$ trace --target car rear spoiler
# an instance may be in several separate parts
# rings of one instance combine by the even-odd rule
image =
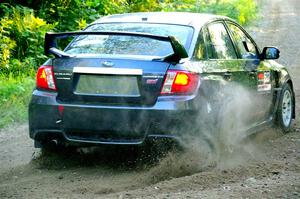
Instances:
[[[145,33],[127,32],[112,31],[108,32],[104,31],[94,32],[80,31],[76,31],[78,32],[67,32],[61,33],[47,32],[45,36],[45,47],[44,45],[46,55],[51,54],[55,55],[54,56],[59,58],[64,57],[72,57],[71,55],[63,51],[58,49],[57,46],[56,40],[59,39],[64,39],[72,36],[89,35],[109,35],[130,36],[143,37],[157,40],[162,41],[170,42],[174,52],[173,54],[169,55],[162,60],[166,60],[178,63],[181,59],[189,57],[183,45],[173,36],[161,36],[150,34]]]

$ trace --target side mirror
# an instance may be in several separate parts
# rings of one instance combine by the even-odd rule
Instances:
[[[265,47],[262,52],[261,57],[263,59],[278,59],[280,55],[280,53],[279,49],[278,49],[275,47]]]

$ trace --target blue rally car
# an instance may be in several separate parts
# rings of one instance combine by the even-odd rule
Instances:
[[[91,24],[82,31],[61,33],[47,33],[45,39],[45,53],[55,55],[47,61],[37,70],[36,87],[33,92],[29,108],[29,122],[30,136],[35,142],[35,147],[44,147],[53,140],[61,144],[73,144],[78,146],[103,144],[116,145],[139,145],[152,138],[178,139],[190,132],[194,136],[201,136],[201,127],[210,121],[214,126],[218,126],[222,112],[225,98],[230,97],[230,92],[222,92],[234,84],[241,86],[251,93],[251,99],[256,99],[247,110],[244,131],[250,133],[271,125],[276,125],[286,132],[291,128],[291,123],[295,115],[295,104],[293,84],[287,69],[274,61],[279,57],[279,50],[274,47],[266,47],[261,51],[246,31],[232,19],[216,15],[187,13],[135,13],[106,16]],[[60,48],[60,41],[71,38],[65,48]]]

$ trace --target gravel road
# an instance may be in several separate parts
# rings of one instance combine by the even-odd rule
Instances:
[[[143,161],[131,162],[120,153],[108,154],[104,151],[88,152],[84,149],[76,151],[65,151],[58,155],[43,152],[33,148],[33,142],[28,137],[28,128],[27,124],[16,125],[0,131],[0,198],[300,198],[300,107],[298,102],[296,109],[297,118],[293,125],[293,131],[285,135],[273,129],[268,130],[259,134],[250,142],[245,144],[242,150],[231,154],[216,165],[207,163],[206,159],[196,152],[178,153],[170,153],[157,164],[152,165]],[[262,4],[261,17],[250,29],[260,46],[277,46],[281,51],[280,63],[287,66],[292,75],[296,93],[296,101],[300,102],[300,25],[300,0],[263,0]]]

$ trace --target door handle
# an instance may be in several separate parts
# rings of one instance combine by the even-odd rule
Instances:
[[[252,76],[256,76],[257,72],[255,71],[251,71],[248,73]]]
[[[226,72],[222,75],[225,77],[231,77],[232,75],[232,73],[228,72]]]
[[[223,75],[224,79],[229,79],[230,81],[232,74],[233,73],[227,72],[225,72]]]

